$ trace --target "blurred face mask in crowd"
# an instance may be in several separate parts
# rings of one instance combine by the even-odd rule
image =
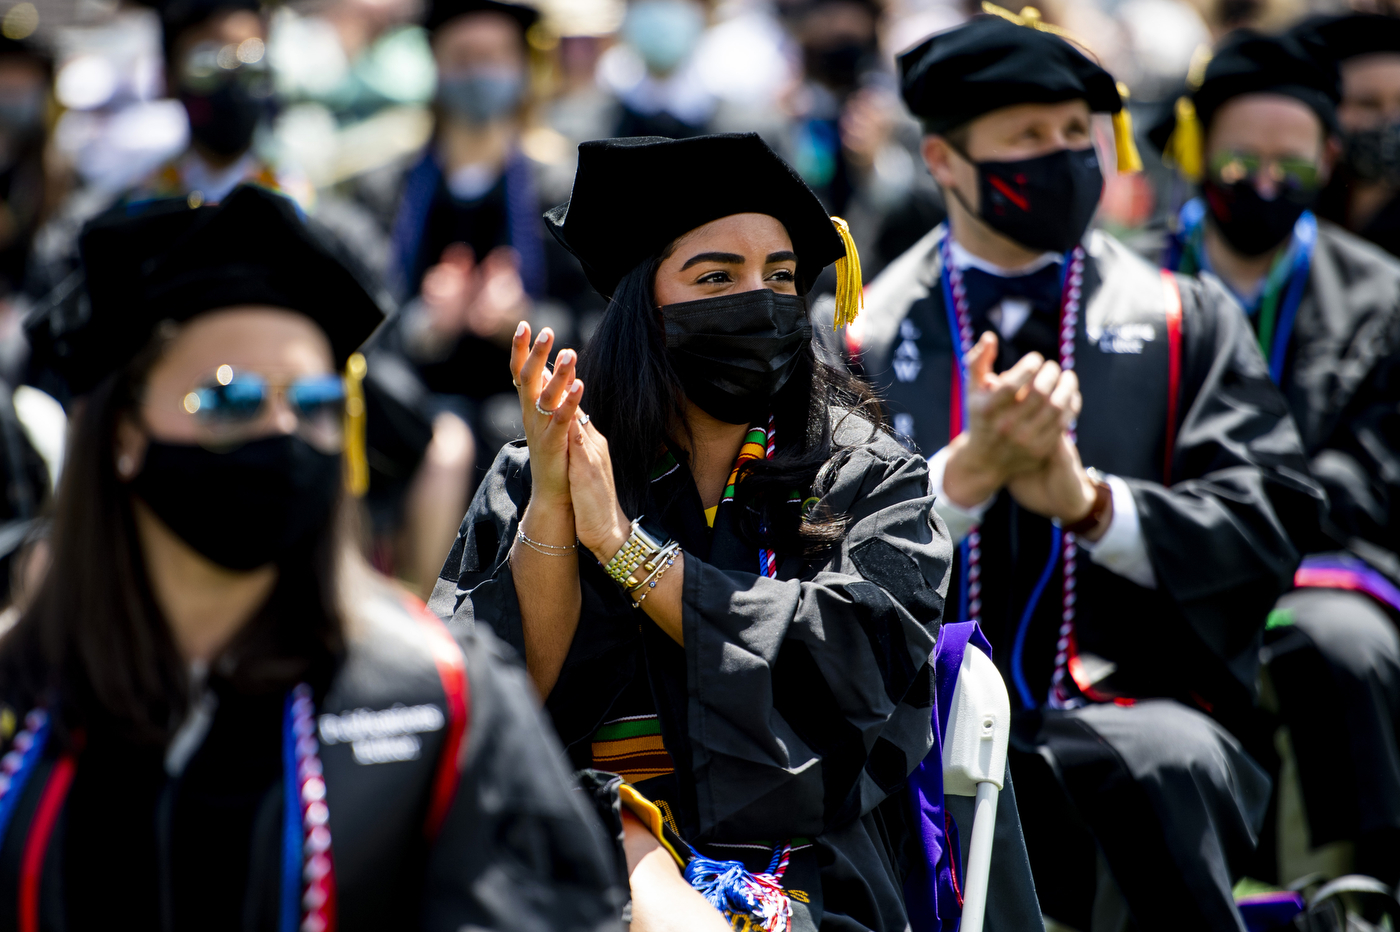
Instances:
[[[658,74],[668,74],[685,61],[697,44],[705,26],[704,14],[698,6],[688,0],[640,0],[628,9],[623,29],[625,39],[641,58],[649,70]]]
[[[846,40],[834,45],[817,48],[807,47],[803,49],[804,68],[808,77],[834,89],[847,90],[855,87],[859,78],[861,67],[873,50],[868,45],[852,40]]]
[[[1345,134],[1345,158],[1353,173],[1362,180],[1382,182],[1394,186],[1400,186],[1400,122],[1391,122],[1370,128],[1357,130]]]
[[[438,79],[437,100],[448,113],[473,123],[486,123],[509,115],[517,109],[523,100],[526,86],[525,75],[516,69],[490,68],[440,74]]]
[[[46,94],[43,87],[18,91],[0,90],[0,131],[11,137],[25,136],[37,131],[42,127]]]
[[[250,39],[238,44],[202,43],[194,47],[186,58],[178,78],[179,97],[189,116],[191,137],[197,143],[217,155],[230,156],[243,152],[251,145],[257,126],[270,112],[273,100],[272,82],[265,64],[263,42],[258,39]]]
[[[1319,168],[1315,162],[1295,158],[1263,159],[1244,152],[1222,152],[1212,157],[1209,174],[1203,185],[1203,195],[1214,224],[1226,241],[1243,256],[1258,256],[1279,245],[1290,235],[1301,214],[1313,205],[1319,186]]]

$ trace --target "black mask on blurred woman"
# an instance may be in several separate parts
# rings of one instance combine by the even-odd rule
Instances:
[[[251,144],[258,124],[267,108],[265,98],[259,97],[245,80],[229,79],[207,92],[198,93],[187,88],[181,88],[180,99],[189,117],[191,139],[219,156],[233,156],[247,150]]]
[[[668,356],[681,381],[688,399],[714,418],[730,424],[749,424],[768,413],[774,395],[787,383],[813,333],[804,297],[763,289],[669,305],[661,307]]]
[[[280,560],[296,549],[307,545],[331,513],[341,479],[340,455],[323,453],[296,435],[277,435],[252,441],[223,453],[199,446],[149,441],[142,470],[130,487],[173,532],[204,557],[231,570],[247,571]]]

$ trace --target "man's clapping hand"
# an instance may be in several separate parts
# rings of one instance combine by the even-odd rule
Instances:
[[[998,346],[997,336],[989,331],[983,335],[967,356],[967,422],[962,433],[952,441],[943,484],[944,494],[953,504],[970,509],[991,497],[1015,476],[1043,468],[1082,408],[1076,375],[1037,353],[1029,353],[1001,375],[992,372]]]

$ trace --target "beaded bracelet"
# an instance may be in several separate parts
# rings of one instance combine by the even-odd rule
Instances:
[[[641,516],[631,523],[629,536],[619,550],[603,567],[608,575],[625,588],[628,579],[646,560],[647,556],[663,549],[665,545],[657,541],[640,526]]]
[[[529,548],[542,555],[554,557],[563,557],[569,555],[577,550],[577,543],[570,545],[553,545],[533,540],[524,534],[523,530],[518,529],[517,536],[517,541],[524,544]]]
[[[664,560],[680,549],[680,545],[674,541],[668,543],[661,549],[649,555],[641,565],[634,568],[633,574],[629,576],[623,585],[625,589],[630,592],[641,587],[656,577]]]
[[[645,590],[633,603],[633,608],[639,608],[641,604],[655,587],[659,584],[667,569],[674,564],[676,558],[681,552],[680,544],[673,544],[668,548],[669,556],[658,567],[652,578],[644,582]]]

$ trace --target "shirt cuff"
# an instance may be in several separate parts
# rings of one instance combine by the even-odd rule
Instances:
[[[1097,542],[1079,538],[1075,541],[1079,548],[1089,553],[1094,562],[1144,588],[1156,590],[1158,583],[1149,558],[1138,511],[1130,488],[1122,478],[1110,475],[1103,477],[1111,489],[1113,513],[1108,529]]]
[[[930,494],[935,497],[934,509],[944,520],[954,544],[960,543],[974,527],[980,524],[983,517],[995,499],[995,494],[984,501],[970,508],[964,508],[951,502],[946,498],[943,488],[943,482],[950,451],[946,445],[929,458],[929,472]]]

